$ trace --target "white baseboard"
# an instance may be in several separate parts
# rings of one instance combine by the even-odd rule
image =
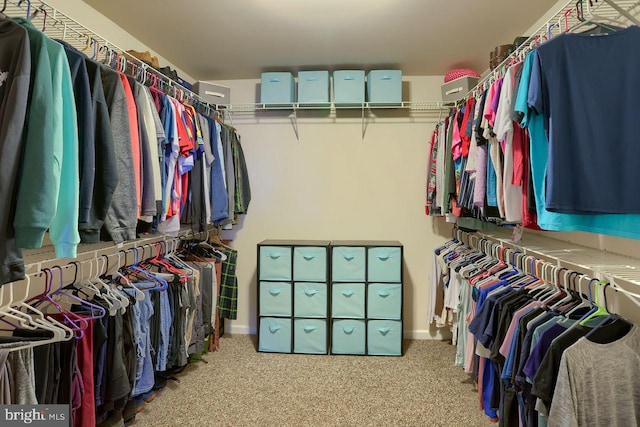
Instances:
[[[451,339],[451,332],[447,330],[439,329],[433,330],[432,328],[427,330],[405,330],[403,334],[404,339],[425,340],[447,340]]]
[[[236,325],[228,321],[225,321],[225,333],[240,335],[251,335],[256,334],[256,331],[251,329],[248,325]]]
[[[404,339],[427,340],[447,340],[451,338],[451,334],[450,331],[442,329],[427,329],[423,330],[405,330],[403,335]],[[247,325],[237,325],[227,321],[225,328],[225,332],[234,335],[241,335],[256,334],[256,331]]]

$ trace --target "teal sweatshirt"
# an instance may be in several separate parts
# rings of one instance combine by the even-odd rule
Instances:
[[[79,236],[77,223],[79,199],[78,146],[76,111],[69,66],[62,46],[46,36],[25,19],[14,17],[14,21],[26,28],[30,42],[32,58],[32,78],[26,125],[26,134],[24,143],[15,217],[14,221],[17,247],[36,248],[41,247],[45,231],[50,228],[50,237],[55,247],[57,257],[75,257]]]

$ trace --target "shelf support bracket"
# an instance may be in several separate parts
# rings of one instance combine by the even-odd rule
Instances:
[[[365,103],[362,103],[362,110],[361,108],[362,116],[362,137],[361,142],[364,142],[365,135],[366,133],[366,129],[367,125],[365,123]]]
[[[295,105],[294,104],[293,111],[293,127],[297,142],[300,142],[299,135],[298,123],[297,118],[297,109]]]

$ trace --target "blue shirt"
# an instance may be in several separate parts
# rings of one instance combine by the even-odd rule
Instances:
[[[515,110],[524,114],[521,125],[528,128],[530,136],[530,158],[532,177],[538,221],[538,225],[544,230],[559,231],[584,231],[636,239],[640,239],[640,216],[636,214],[604,214],[600,215],[582,214],[567,214],[550,211],[546,209],[545,200],[545,179],[547,171],[548,147],[548,142],[545,129],[544,117],[529,106],[529,99],[534,99],[538,96],[536,92],[540,87],[539,83],[540,75],[539,70],[532,74],[534,62],[537,56],[534,51],[527,56],[524,64],[519,88],[515,106]]]
[[[640,27],[634,26],[606,35],[563,34],[540,46],[533,58],[528,101],[535,112],[544,116],[548,131],[549,153],[546,180],[546,206],[550,211],[566,213],[640,213],[640,197],[636,197],[640,173],[637,163],[640,153],[637,122],[640,115],[638,96],[640,92],[640,55],[633,54],[640,44]]]

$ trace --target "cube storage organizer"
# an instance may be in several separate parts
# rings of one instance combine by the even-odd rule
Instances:
[[[298,104],[309,105],[324,104],[328,105],[330,101],[330,96],[329,71],[300,71],[298,74]]]
[[[258,351],[265,352],[316,354],[402,356],[403,321],[402,308],[403,301],[402,244],[396,241],[333,241],[266,240],[258,244]]]
[[[371,70],[367,76],[367,94],[368,102],[372,103],[387,104],[402,104],[402,74],[401,70]]]
[[[328,279],[329,241],[307,241],[267,240],[258,244],[258,330],[259,336],[258,351],[265,352],[319,354],[327,354],[329,348],[328,337]]]
[[[339,104],[360,104],[365,102],[365,74],[364,70],[338,70],[333,72],[333,87],[334,103]]]
[[[295,102],[295,82],[292,73],[286,72],[267,72],[261,74],[261,103],[266,104],[289,104]]]

